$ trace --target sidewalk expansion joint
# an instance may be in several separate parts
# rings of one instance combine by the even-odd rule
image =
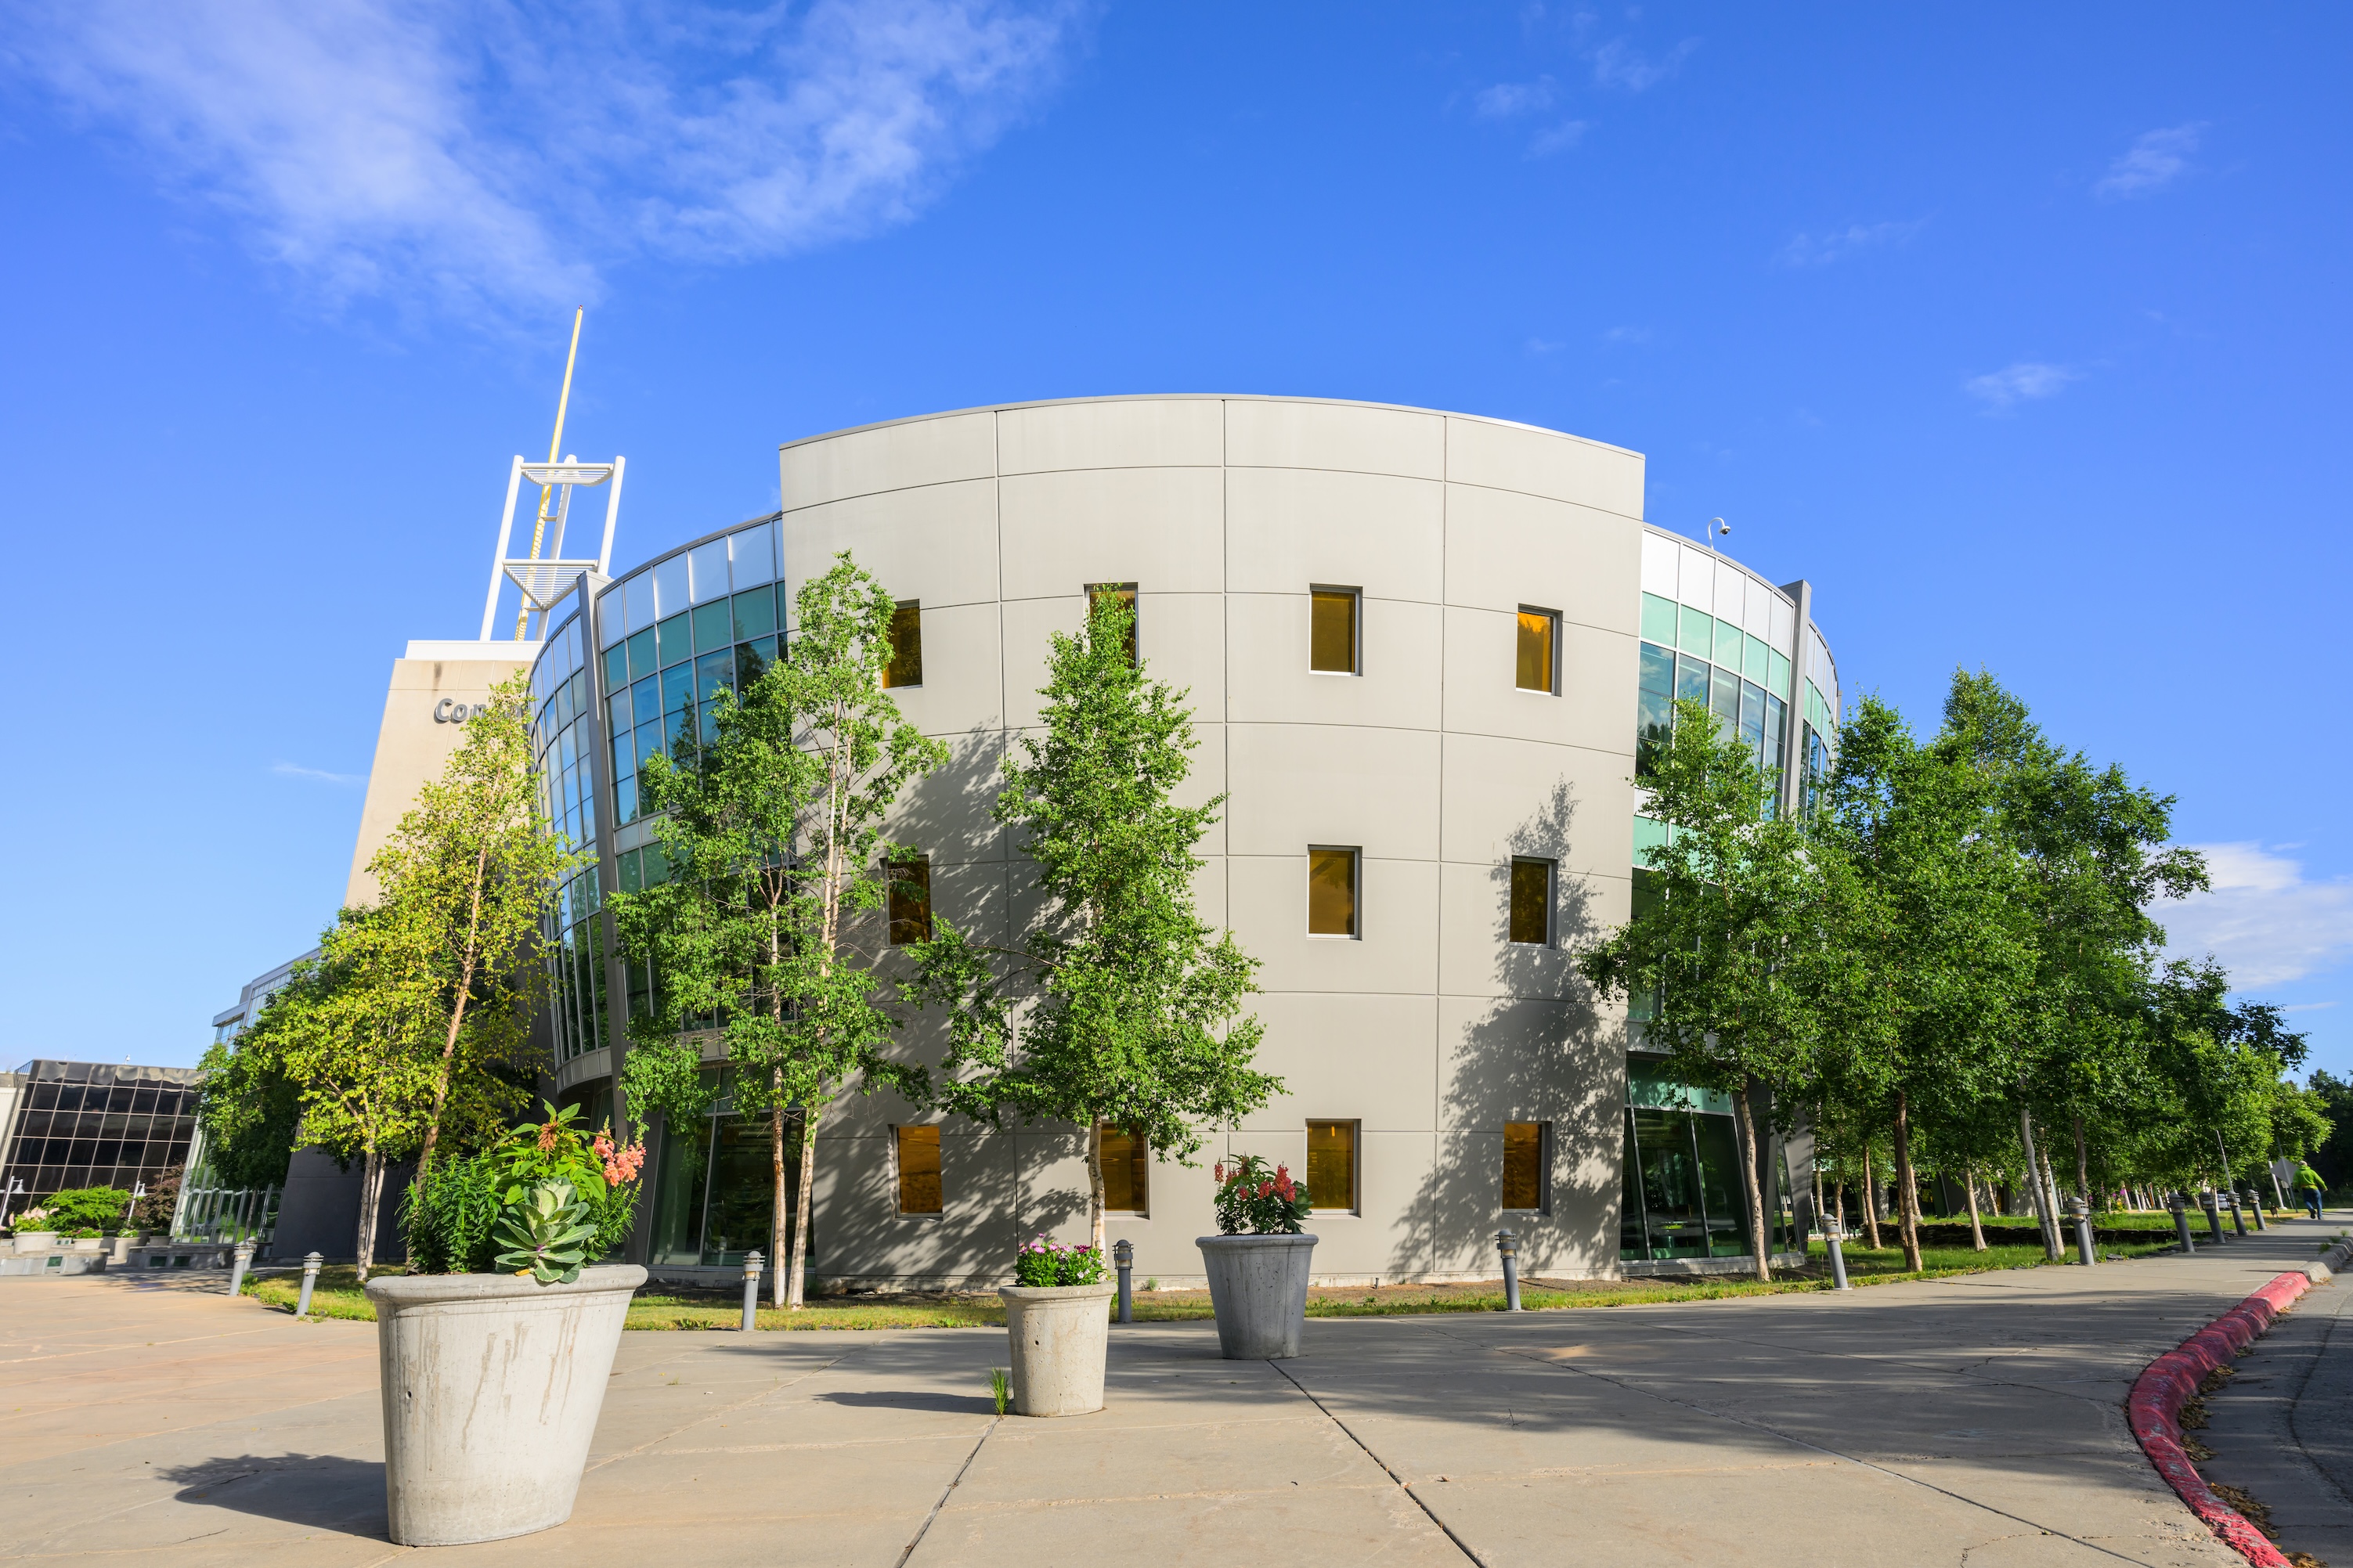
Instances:
[[[1410,1485],[1356,1432],[1277,1361],[1271,1360],[1266,1364],[1282,1375],[1391,1479],[1395,1484],[1470,1562],[1482,1568],[1489,1566],[1430,1507]]]
[[[975,1461],[988,1437],[1005,1419],[1002,1415],[994,1415],[980,1435],[963,1464],[936,1500],[898,1560],[898,1568],[905,1568],[924,1537]]]

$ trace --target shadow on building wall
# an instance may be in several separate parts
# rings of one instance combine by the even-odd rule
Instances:
[[[1590,882],[1567,872],[1577,802],[1565,780],[1512,830],[1491,878],[1492,938],[1498,946],[1489,993],[1450,1040],[1440,1040],[1442,1082],[1433,1161],[1415,1205],[1430,1227],[1398,1243],[1390,1266],[1398,1273],[1501,1273],[1493,1233],[1506,1227],[1518,1237],[1522,1271],[1585,1275],[1609,1272],[1618,1253],[1618,1115],[1623,1101],[1624,1026],[1603,1016],[1591,990],[1574,967],[1577,954],[1602,938]],[[1503,1205],[1504,1133],[1506,1122],[1550,1123],[1541,1211],[1505,1211]],[[1551,860],[1556,868],[1551,940],[1544,944],[1509,942],[1510,860],[1518,858]]]

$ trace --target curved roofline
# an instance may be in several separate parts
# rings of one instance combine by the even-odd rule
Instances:
[[[1372,409],[1462,419],[1567,439],[1626,456],[1641,458],[1646,454],[1597,439],[1528,423],[1452,410],[1353,399],[1251,393],[1137,393],[1033,400],[940,410],[835,429],[779,443],[780,452],[813,442],[899,426],[966,415],[1092,404],[1142,401],[1241,401],[1298,404]]]

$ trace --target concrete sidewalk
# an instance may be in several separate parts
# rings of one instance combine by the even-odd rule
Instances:
[[[994,1418],[987,1372],[1007,1361],[1000,1330],[841,1333],[631,1333],[625,1338],[575,1521],[543,1535],[433,1554],[457,1563],[1089,1564],[1123,1558],[1226,1568],[1241,1560],[1507,1565],[1605,1563],[2237,1564],[2153,1475],[2126,1429],[2122,1400],[2141,1367],[2339,1228],[2304,1222],[2192,1258],[1999,1273],[1831,1293],[1535,1314],[1310,1321],[1304,1357],[1284,1363],[1221,1362],[1208,1322],[1115,1330],[1106,1411],[1061,1422]],[[407,1554],[385,1540],[374,1328],[312,1323],[173,1282],[100,1278],[0,1286],[0,1557],[96,1560],[169,1552],[174,1564],[365,1564]]]

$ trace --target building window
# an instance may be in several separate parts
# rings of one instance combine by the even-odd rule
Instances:
[[[1360,856],[1355,847],[1309,847],[1308,930],[1311,935],[1353,938],[1357,937],[1357,877]]]
[[[1361,592],[1351,588],[1315,587],[1312,589],[1311,668],[1312,671],[1354,675],[1359,672],[1358,616]]]
[[[883,672],[882,684],[886,689],[920,688],[923,683],[922,627],[920,600],[899,601],[894,610],[891,626],[891,658]]]
[[[1551,939],[1554,862],[1546,859],[1516,858],[1510,862],[1509,942],[1518,944],[1548,944]]]
[[[944,1211],[939,1126],[934,1125],[902,1126],[895,1129],[899,1212],[904,1215],[938,1215]]]
[[[1548,693],[1557,693],[1557,613],[1522,605],[1518,612],[1515,685],[1521,689]]]
[[[894,946],[930,941],[933,934],[928,857],[917,856],[889,862],[888,942]]]
[[[1106,603],[1115,601],[1124,604],[1130,613],[1125,651],[1129,663],[1136,663],[1138,657],[1138,639],[1137,584],[1102,583],[1087,584],[1090,618]]]
[[[1356,1211],[1356,1150],[1358,1123],[1353,1121],[1312,1121],[1308,1122],[1307,1177],[1311,1207],[1319,1214]]]
[[[1148,1181],[1149,1155],[1147,1142],[1121,1127],[1106,1125],[1101,1132],[1101,1159],[1104,1182],[1104,1205],[1107,1212],[1143,1214],[1148,1212]]]
[[[1535,1122],[1505,1124],[1501,1180],[1501,1207],[1508,1211],[1548,1212],[1547,1152],[1551,1124]]]

